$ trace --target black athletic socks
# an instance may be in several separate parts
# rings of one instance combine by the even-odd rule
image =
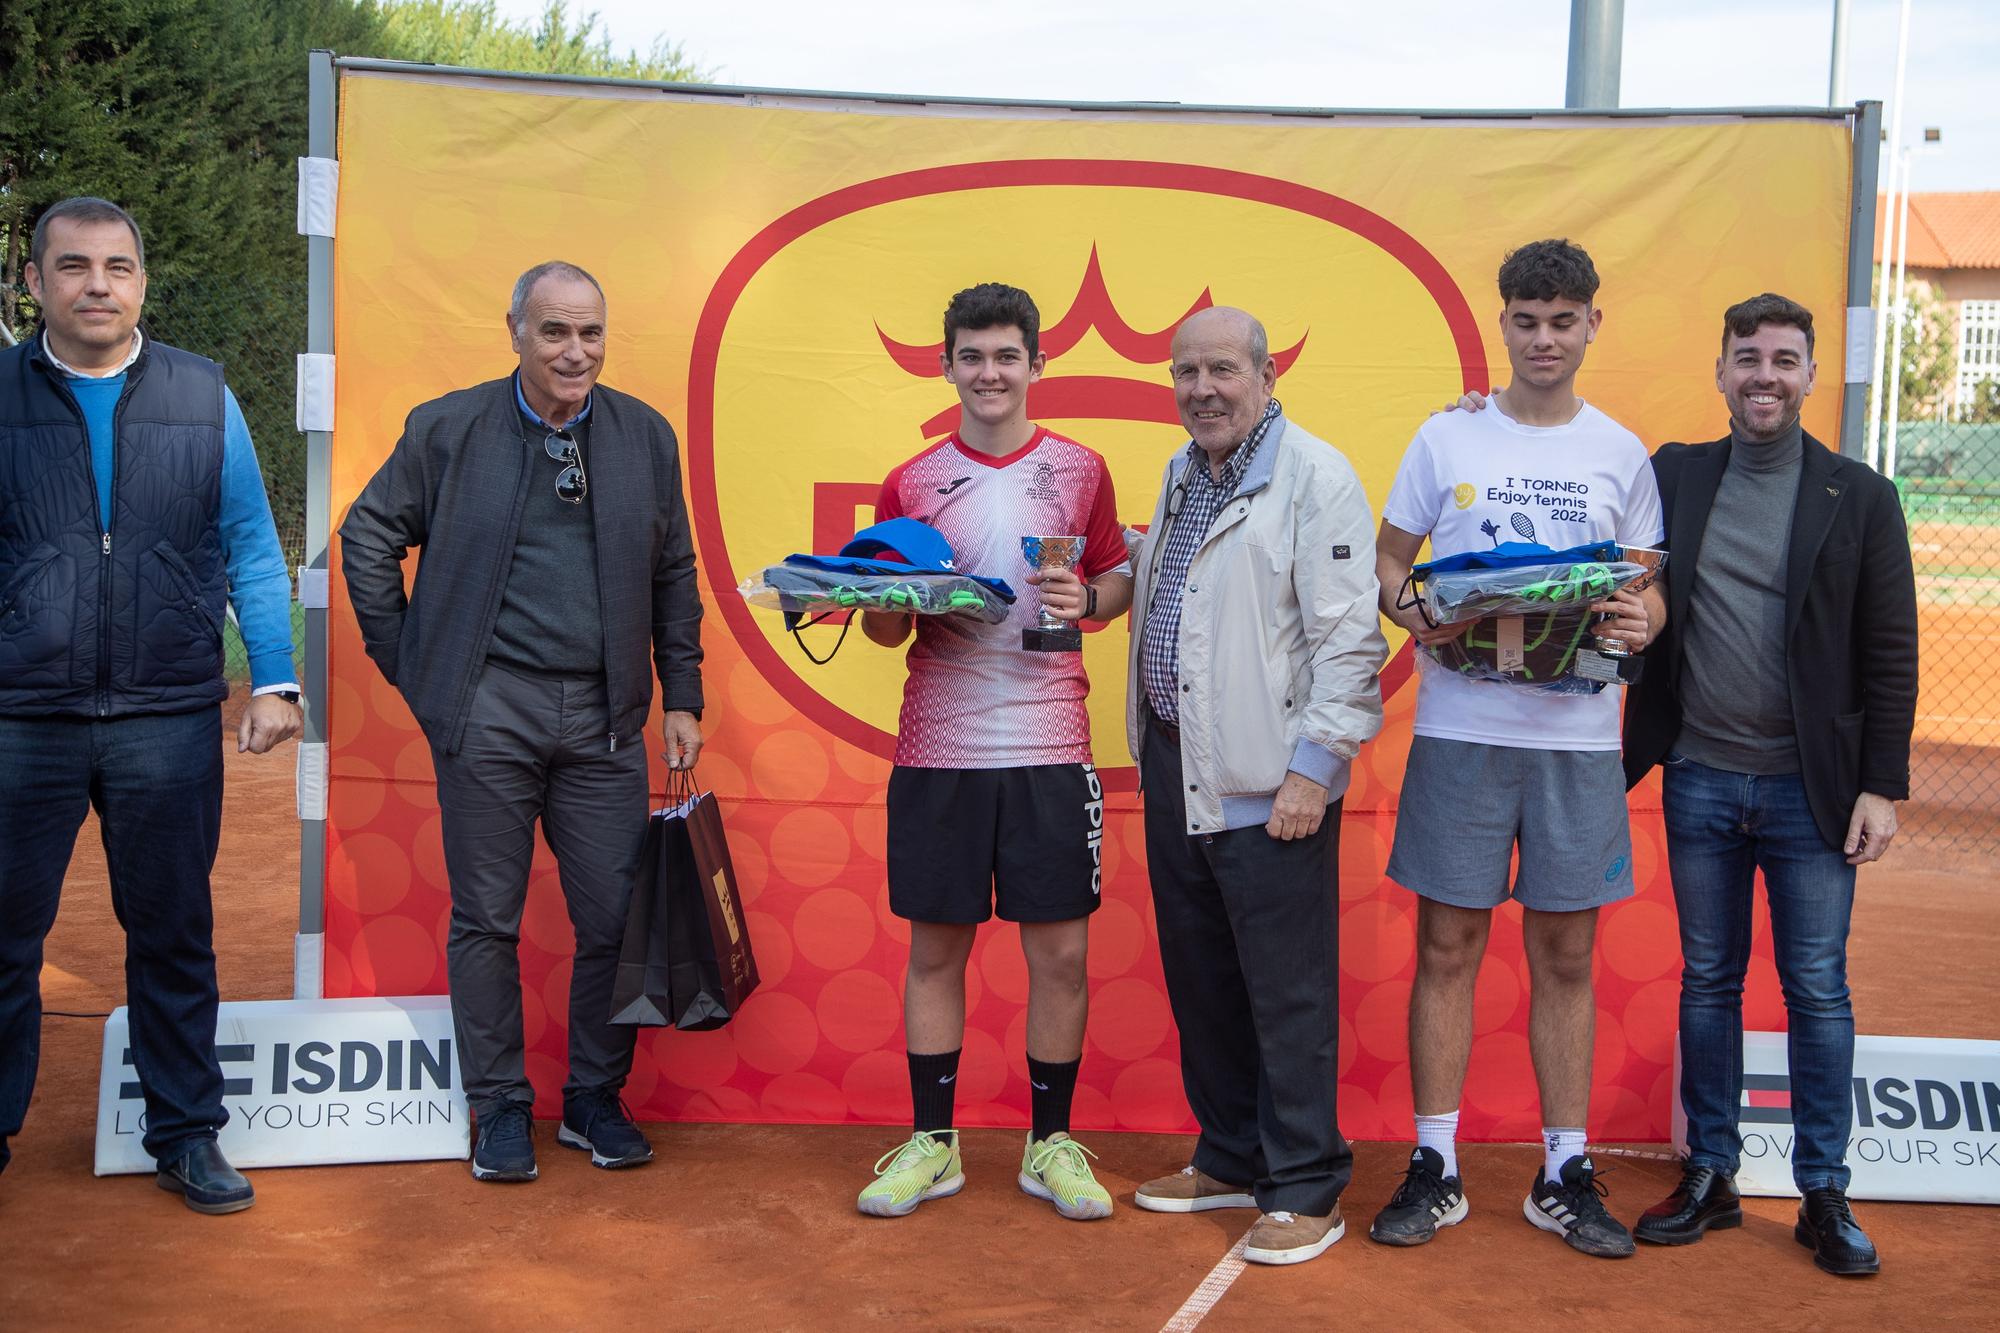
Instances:
[[[1047,1063],[1028,1056],[1027,1061],[1031,1085],[1032,1137],[1038,1141],[1044,1140],[1056,1133],[1069,1131],[1071,1107],[1080,1065],[1080,1058],[1062,1063]]]
[[[920,1133],[952,1130],[954,1123],[956,1080],[960,1058],[960,1050],[937,1054],[907,1053],[912,1093],[914,1131]]]

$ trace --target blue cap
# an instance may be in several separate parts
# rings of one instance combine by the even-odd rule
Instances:
[[[874,524],[857,532],[834,557],[793,553],[784,563],[828,571],[867,574],[958,574],[984,583],[1011,603],[1016,596],[1005,581],[958,570],[949,542],[932,526],[912,517],[898,517]],[[882,558],[884,551],[892,553],[901,559]]]

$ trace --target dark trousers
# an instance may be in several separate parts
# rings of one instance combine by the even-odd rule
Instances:
[[[142,1145],[157,1159],[169,1160],[194,1139],[213,1138],[228,1119],[215,1047],[218,999],[209,879],[218,847],[223,779],[219,705],[190,712],[112,720],[0,717],[0,1166],[7,1158],[6,1140],[23,1126],[37,1071],[41,1023],[40,980],[44,941],[56,918],[64,878],[87,810],[98,812],[114,910],[126,933],[126,991],[133,1058],[148,1108]]]
[[[531,1104],[535,1095],[526,1075],[518,946],[537,820],[555,857],[575,939],[568,1026],[570,1074],[564,1093],[621,1088],[631,1067],[637,1029],[609,1024],[611,993],[648,811],[647,762],[643,739],[610,748],[610,725],[604,681],[532,676],[488,663],[478,680],[461,750],[453,756],[433,751],[452,904],[447,963],[461,1071],[473,1113],[484,1114],[509,1101]]]
[[[1188,836],[1180,748],[1162,725],[1149,721],[1142,750],[1146,845],[1165,979],[1179,1033],[1184,1089],[1201,1131],[1192,1164],[1225,1183],[1250,1184],[1260,1209],[1321,1216],[1331,1213],[1352,1175],[1352,1151],[1337,1127],[1336,1089],[1338,1028],[1337,855],[1340,802],[1332,803],[1318,832],[1304,839],[1277,841],[1258,826],[1209,835]]]

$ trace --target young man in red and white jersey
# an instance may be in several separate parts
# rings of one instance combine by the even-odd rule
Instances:
[[[866,612],[863,631],[883,647],[899,647],[914,631],[888,798],[888,873],[892,911],[912,922],[904,1013],[914,1113],[912,1138],[883,1158],[856,1203],[862,1213],[899,1217],[964,1185],[952,1113],[965,1016],[964,974],[978,924],[993,914],[1018,923],[1029,979],[1026,1043],[1033,1121],[1019,1176],[1020,1187],[1076,1220],[1108,1216],[1113,1205],[1068,1129],[1088,1006],[1087,919],[1101,901],[1102,786],[1091,762],[1086,675],[1078,653],[1025,651],[1022,634],[1045,606],[1064,621],[1115,620],[1131,602],[1130,568],[1108,469],[1100,455],[1029,420],[1027,390],[1043,373],[1038,310],[1025,291],[989,282],[957,293],[945,311],[942,368],[963,404],[960,429],[889,473],[877,503],[877,522],[905,515],[933,525],[947,539],[961,570],[1012,579],[1024,568],[1023,536],[1083,535],[1078,568],[1025,574],[1038,595],[1021,597],[1004,623],[982,624],[968,617]]]

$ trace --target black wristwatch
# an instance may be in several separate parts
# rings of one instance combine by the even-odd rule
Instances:
[[[269,692],[274,696],[296,706],[300,705],[301,695],[297,690],[279,690]]]
[[[1098,599],[1098,591],[1092,583],[1086,586],[1086,601],[1083,618],[1094,619],[1096,614]]]

